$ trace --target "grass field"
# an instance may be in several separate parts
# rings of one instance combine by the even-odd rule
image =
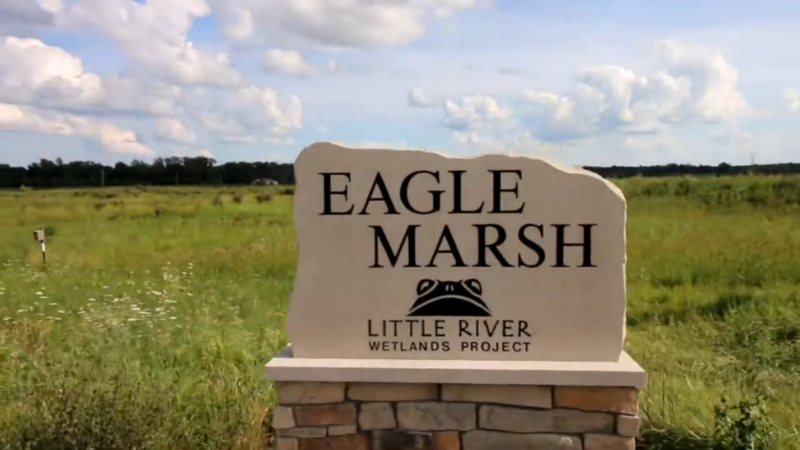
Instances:
[[[266,423],[273,393],[263,377],[263,364],[287,342],[283,329],[287,299],[291,293],[296,253],[291,194],[275,188],[195,188],[190,187],[0,192],[0,449],[60,450],[95,449],[254,449],[266,447]],[[765,393],[769,420],[756,421],[757,428],[774,422],[778,449],[800,448],[800,177],[744,178],[729,179],[631,179],[618,182],[628,198],[628,351],[651,375],[642,397],[643,437],[639,448],[696,449],[714,447],[715,408],[724,394],[734,401]],[[48,242],[48,268],[44,270],[32,230],[46,226],[54,233]]]

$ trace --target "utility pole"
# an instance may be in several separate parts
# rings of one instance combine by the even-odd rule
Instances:
[[[101,187],[103,187],[105,186],[104,171],[104,166],[101,166]]]

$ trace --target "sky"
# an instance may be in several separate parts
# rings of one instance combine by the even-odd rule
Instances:
[[[0,163],[26,165],[41,159],[88,160],[109,164],[174,156],[208,156],[220,163],[232,161],[293,162],[300,150],[314,142],[331,141],[357,147],[431,150],[458,157],[500,152],[545,158],[572,165],[731,164],[799,162],[800,153],[800,1],[705,0],[644,1],[640,0],[27,0],[0,0]]]

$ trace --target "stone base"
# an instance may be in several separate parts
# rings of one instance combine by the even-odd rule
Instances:
[[[276,450],[514,450],[519,449],[630,450],[635,448],[634,438],[638,432],[638,389],[630,387],[583,387],[449,384],[276,382],[279,404],[274,412],[273,427],[277,431]]]
[[[294,359],[289,350],[267,364],[269,378],[277,382],[278,401],[272,424],[276,432],[276,450],[503,450],[545,449],[600,450],[634,450],[639,427],[638,392],[647,380],[644,371],[625,353],[618,363],[508,362],[495,361],[321,360]]]

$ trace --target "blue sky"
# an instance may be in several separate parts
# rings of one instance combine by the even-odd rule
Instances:
[[[624,165],[676,163],[733,164],[786,162],[800,160],[800,3],[794,1],[696,0],[665,1],[359,0],[7,0],[0,5],[0,163],[22,165],[44,158],[113,162],[160,157],[206,155],[220,162],[243,160],[292,161],[302,148],[316,141],[335,141],[355,146],[429,149],[460,156],[499,152],[545,157],[569,164]]]

